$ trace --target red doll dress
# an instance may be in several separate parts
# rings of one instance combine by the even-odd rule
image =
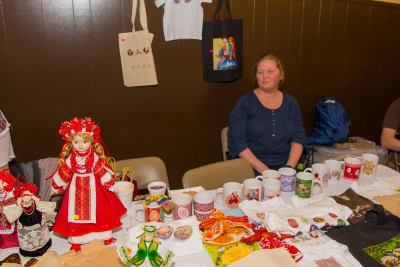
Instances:
[[[7,219],[4,213],[0,213],[0,250],[14,251],[14,250],[18,251],[19,247],[19,243],[17,231],[16,222],[10,223]],[[4,190],[4,192],[0,196],[0,204],[3,208],[3,211],[10,209],[16,206],[16,199],[13,194],[14,188],[12,191],[8,191]]]
[[[94,166],[86,166],[83,170],[72,165],[80,164],[74,162],[74,152],[66,160],[64,166],[58,168],[53,177],[52,187],[61,192],[65,188],[65,194],[61,206],[54,223],[53,231],[62,235],[69,237],[69,241],[74,244],[81,244],[88,243],[95,239],[104,240],[112,237],[112,230],[122,225],[120,218],[128,211],[115,194],[107,189],[115,184],[114,173],[108,164],[103,160],[91,149],[89,157],[93,157]]]

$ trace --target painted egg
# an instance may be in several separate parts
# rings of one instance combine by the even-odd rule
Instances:
[[[176,229],[174,233],[174,237],[179,240],[185,240],[187,239],[192,235],[193,231],[192,227],[189,225],[183,225],[185,226],[180,226],[177,228]]]
[[[329,216],[333,218],[337,218],[337,215],[332,213],[329,213]]]
[[[173,232],[173,228],[170,226],[161,226],[155,231],[155,235],[157,238],[164,239],[168,239]]]
[[[298,227],[298,222],[297,224],[296,220],[292,219],[288,219],[288,223],[291,227],[296,228]]]

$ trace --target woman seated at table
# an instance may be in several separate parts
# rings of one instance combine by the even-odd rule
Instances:
[[[294,97],[279,90],[284,81],[284,71],[282,61],[274,54],[268,53],[263,55],[257,60],[253,70],[254,82],[257,88],[243,96],[239,99],[235,107],[231,112],[229,118],[228,141],[231,157],[234,158],[239,157],[247,160],[252,165],[256,175],[266,170],[271,169],[277,170],[281,167],[286,166],[295,168],[301,156],[304,147],[306,147],[306,140],[305,131],[302,125],[302,121],[301,112],[297,102]]]

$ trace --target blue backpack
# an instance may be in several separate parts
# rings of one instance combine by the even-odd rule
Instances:
[[[307,139],[307,144],[312,145],[312,144],[326,146],[331,146],[337,143],[342,143],[346,142],[349,133],[349,129],[351,122],[349,117],[344,107],[340,101],[334,98],[330,97],[326,97],[321,99],[317,104],[315,109],[316,115],[313,128],[311,135]]]

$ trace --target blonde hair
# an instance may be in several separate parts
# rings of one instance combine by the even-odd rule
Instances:
[[[73,139],[77,136],[80,136],[84,141],[88,142],[92,142],[92,144],[91,144],[95,151],[100,157],[102,159],[107,161],[108,159],[109,158],[104,155],[104,150],[102,146],[97,142],[94,142],[92,135],[88,133],[84,132],[78,132],[80,133],[75,133],[70,135],[68,138],[68,142],[62,149],[61,154],[60,152],[59,165],[61,166],[65,164],[65,159],[71,154],[72,144]]]

